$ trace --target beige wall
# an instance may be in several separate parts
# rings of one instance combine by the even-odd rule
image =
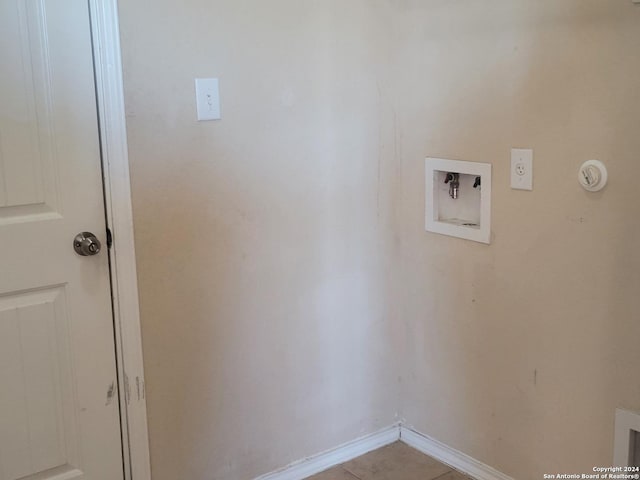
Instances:
[[[627,0],[547,0],[399,1],[395,29],[397,42],[398,102],[402,180],[401,211],[401,274],[406,286],[400,301],[407,356],[403,372],[402,414],[412,426],[518,479],[541,479],[543,473],[589,473],[594,465],[611,465],[614,409],[619,406],[640,409],[640,347],[640,222],[639,182],[640,176],[640,9]],[[423,232],[423,157],[427,155],[492,163],[493,167],[492,244],[488,246]],[[509,189],[510,147],[534,148],[534,191],[526,192]],[[602,193],[586,193],[577,183],[577,166],[591,157],[604,161],[609,168],[610,184]]]
[[[380,34],[389,15],[385,4],[367,1],[243,1],[153,0],[120,3],[136,241],[138,259],[152,462],[154,479],[248,479],[394,423],[398,401],[389,325],[386,272],[391,268],[390,179],[393,138],[386,59],[389,42]],[[220,77],[223,121],[200,123],[195,122],[194,77]]]
[[[467,0],[185,1],[121,1],[121,23],[152,456],[154,479],[247,479],[393,423],[398,412],[414,427],[519,479],[538,479],[543,472],[585,471],[611,462],[613,409],[617,406],[639,408],[640,266],[637,188],[640,180],[640,88],[640,10],[627,0]],[[423,158],[429,155],[493,163],[493,243],[488,246],[424,232]],[[193,78],[220,77],[223,121],[196,123]],[[508,184],[509,148],[530,147],[535,150],[534,192],[511,191]],[[577,186],[577,166],[590,157],[606,161],[612,178],[605,192],[589,195]]]

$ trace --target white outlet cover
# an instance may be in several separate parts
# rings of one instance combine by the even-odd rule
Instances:
[[[511,151],[511,189],[529,190],[533,190],[533,150],[529,149],[521,149],[513,148]]]

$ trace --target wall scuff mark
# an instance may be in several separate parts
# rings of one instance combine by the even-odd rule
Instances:
[[[130,403],[130,388],[128,376],[125,372],[124,379],[125,396],[126,404],[129,405]]]
[[[111,404],[113,400],[115,392],[115,382],[112,382],[108,388],[107,392],[107,396],[105,406],[107,406]]]

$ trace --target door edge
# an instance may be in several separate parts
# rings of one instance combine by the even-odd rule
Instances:
[[[117,0],[88,0],[90,12],[99,125],[100,131],[107,228],[112,233],[112,245],[110,251],[111,284],[112,292],[121,420],[125,480],[151,480],[145,388],[133,224],[129,168],[118,17]]]

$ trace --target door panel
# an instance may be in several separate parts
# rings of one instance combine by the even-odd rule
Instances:
[[[47,54],[47,35],[43,0],[10,1],[0,2],[0,18],[4,19],[0,33],[0,43],[3,47],[3,64],[14,68],[4,68],[0,74],[0,92],[12,92],[3,96],[3,107],[5,113],[0,120],[0,174],[5,179],[0,185],[0,220],[4,223],[22,216],[55,211],[56,188],[54,178],[53,163],[55,154],[51,112],[52,98],[49,58]],[[19,162],[11,159],[20,158]]]
[[[99,142],[88,4],[87,0],[0,0],[0,243],[0,480],[115,480],[123,478],[122,453],[108,265]],[[73,237],[83,231],[92,231],[104,244],[100,254],[83,258],[73,251]]]
[[[0,385],[12,387],[0,389],[0,404],[4,407],[0,411],[0,449],[3,453],[3,471],[8,478],[21,478],[56,467],[65,467],[69,470],[73,470],[72,464],[77,463],[77,438],[73,413],[75,409],[72,387],[71,363],[68,354],[68,314],[64,287],[60,286],[31,292],[11,294],[0,297]]]

